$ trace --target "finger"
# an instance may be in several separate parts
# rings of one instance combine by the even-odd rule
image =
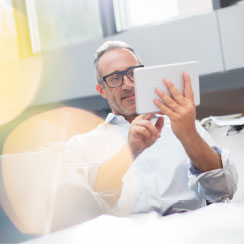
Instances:
[[[158,96],[163,100],[168,107],[174,111],[178,111],[179,109],[179,107],[177,103],[165,93],[160,89],[158,88],[156,88],[155,91]]]
[[[183,95],[179,92],[175,86],[169,79],[166,78],[163,80],[165,85],[169,91],[175,101],[180,104],[184,104],[184,99]]]
[[[155,136],[155,137],[159,137],[160,135],[159,131],[158,130],[150,121],[146,120],[138,120],[139,121],[135,121],[133,124],[138,126],[145,127],[150,133],[151,134]]]
[[[160,116],[157,121],[155,125],[155,126],[160,134],[161,136],[161,132],[164,125],[164,117]]]
[[[167,106],[162,103],[159,99],[155,98],[153,101],[155,105],[159,108],[161,112],[171,118],[174,114],[173,110],[171,109]]]
[[[185,71],[183,74],[184,82],[184,96],[188,98],[193,102],[194,102],[194,96],[191,84],[191,80],[189,74],[188,75]]]
[[[149,138],[153,135],[147,130],[147,128],[142,126],[136,125],[134,126],[134,130],[136,134],[144,137],[145,138]]]
[[[137,116],[135,120],[150,120],[154,117],[156,113],[146,113],[148,114],[144,114]]]

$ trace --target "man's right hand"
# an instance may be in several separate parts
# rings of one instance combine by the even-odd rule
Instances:
[[[128,144],[131,150],[134,159],[147,148],[154,144],[159,137],[161,136],[161,132],[164,124],[164,119],[163,117],[159,117],[155,125],[151,124],[151,119],[156,115],[154,114],[142,114],[144,115],[140,115],[134,119],[131,123],[129,130],[128,140]]]

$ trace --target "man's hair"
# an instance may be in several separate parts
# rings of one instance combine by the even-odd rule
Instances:
[[[99,60],[103,54],[110,50],[119,48],[123,48],[128,50],[132,52],[136,57],[139,63],[139,64],[143,64],[142,63],[141,59],[135,50],[129,45],[125,42],[121,41],[106,41],[98,48],[95,55],[94,64],[94,70],[95,76],[98,82],[102,78],[99,70],[98,65]]]

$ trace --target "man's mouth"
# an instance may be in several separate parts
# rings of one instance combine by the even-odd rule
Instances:
[[[121,98],[123,100],[134,100],[135,99],[135,95],[133,92],[132,94],[126,95]]]

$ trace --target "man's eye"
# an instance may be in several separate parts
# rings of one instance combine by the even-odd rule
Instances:
[[[115,81],[120,80],[120,75],[118,74],[114,74],[110,77],[111,81]]]
[[[133,77],[134,73],[134,68],[133,70],[129,70],[128,73],[129,76],[132,77]]]

